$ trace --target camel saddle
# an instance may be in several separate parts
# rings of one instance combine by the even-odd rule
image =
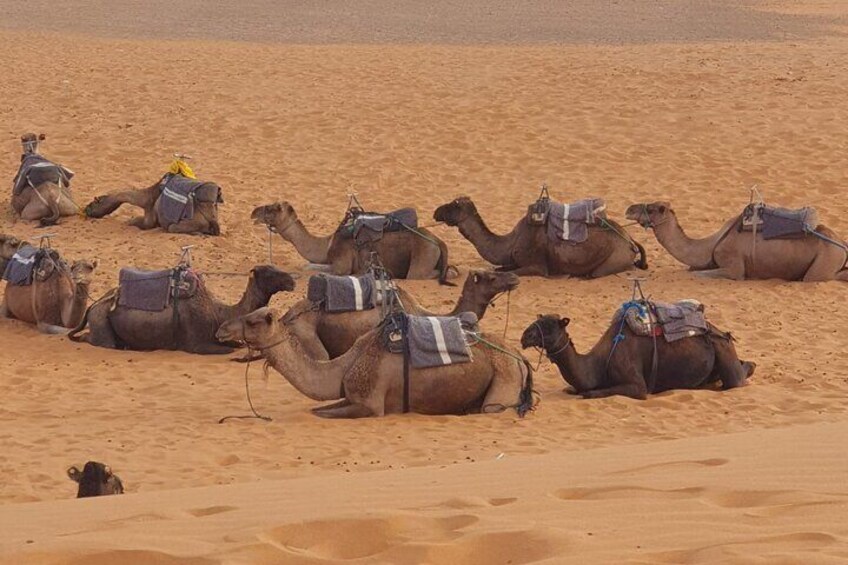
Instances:
[[[195,295],[200,282],[199,274],[183,265],[175,268],[157,271],[148,271],[129,268],[121,269],[119,275],[119,285],[117,305],[125,308],[153,312],[161,312],[170,306],[173,301],[180,299],[189,299]]]
[[[60,184],[64,187],[68,187],[71,179],[74,175],[73,171],[59,164],[55,163],[36,153],[21,155],[21,164],[13,182],[13,195],[18,196],[27,186],[36,187],[44,183]]]
[[[473,312],[465,312],[457,316],[440,317],[436,316],[413,316],[401,311],[387,316],[381,324],[381,340],[386,350],[392,353],[403,353],[408,356],[410,365],[414,368],[436,367],[470,362],[473,358],[466,334],[477,331],[478,318]]]
[[[370,310],[379,305],[389,305],[395,302],[397,287],[393,281],[376,279],[374,275],[370,273],[362,276],[338,276],[321,273],[310,277],[307,290],[307,299],[326,311],[332,313]]]
[[[682,339],[706,334],[709,328],[705,317],[703,304],[695,300],[682,300],[672,304],[654,302],[646,300],[634,300],[623,304],[621,308],[617,310],[613,318],[613,324],[621,323],[622,317],[632,332],[638,336],[658,337],[663,336],[667,342],[671,343]]]
[[[341,236],[348,239],[352,238],[359,247],[381,240],[385,232],[395,232],[410,229],[418,229],[418,219],[416,210],[412,208],[404,208],[388,213],[374,213],[366,212],[358,208],[352,208],[348,213],[337,231]]]
[[[566,204],[551,201],[547,217],[547,232],[550,239],[556,241],[562,240],[577,243],[585,242],[588,238],[588,226],[596,225],[606,218],[606,206],[604,200],[600,198],[589,198]]]
[[[200,181],[178,174],[168,173],[161,179],[159,184],[161,195],[159,203],[159,210],[166,222],[173,224],[194,217],[194,202],[209,202],[217,204],[223,202],[220,187],[215,183]]]
[[[2,278],[12,285],[21,286],[30,286],[35,280],[42,282],[48,279],[57,268],[67,269],[67,266],[55,250],[48,248],[37,248],[30,245],[23,245],[6,264]]]
[[[815,230],[819,223],[818,213],[814,207],[806,207],[798,209],[790,209],[768,206],[762,203],[751,203],[743,210],[741,223],[739,227],[739,232],[746,231],[762,233],[764,240],[777,239],[788,239],[804,237],[808,233]]]

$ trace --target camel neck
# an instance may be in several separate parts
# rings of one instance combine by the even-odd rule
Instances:
[[[690,267],[702,269],[709,268],[713,261],[713,253],[720,237],[724,230],[703,239],[693,239],[687,236],[677,219],[675,214],[670,213],[667,220],[655,225],[653,229],[658,242],[676,259]]]
[[[552,346],[550,351],[546,351],[550,360],[559,368],[563,379],[579,393],[597,388],[602,379],[597,359],[591,355],[582,355],[577,352],[570,338],[565,338],[569,340],[563,345],[564,340],[559,340],[556,346]]]
[[[282,238],[290,242],[301,256],[312,263],[323,264],[328,263],[327,254],[332,235],[324,236],[315,236],[310,233],[300,219],[296,218],[286,225],[275,224],[275,228]]]
[[[241,299],[235,305],[228,305],[217,300],[213,300],[217,311],[217,318],[221,323],[252,312],[257,309],[268,305],[271,297],[268,293],[262,292],[255,280],[252,274],[242,295]]]
[[[514,239],[514,231],[507,235],[497,235],[488,228],[479,213],[469,215],[458,224],[459,231],[466,239],[474,245],[480,255],[488,262],[498,265],[509,265],[513,263],[512,254]]]

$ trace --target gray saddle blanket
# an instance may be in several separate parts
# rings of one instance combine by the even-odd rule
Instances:
[[[195,180],[176,174],[169,173],[164,176],[160,182],[161,197],[159,201],[159,211],[165,221],[169,224],[178,223],[183,220],[192,218],[194,214],[194,202],[221,202],[220,187],[214,183]]]
[[[477,316],[469,311],[457,317],[407,316],[407,335],[410,361],[410,365],[415,368],[422,368],[442,366],[470,362],[472,358],[471,350],[466,339],[466,333],[472,329],[477,323]]]
[[[343,226],[343,232],[348,234],[360,245],[379,241],[385,232],[402,231],[406,229],[416,229],[418,225],[418,219],[416,210],[412,208],[404,208],[384,214],[360,212],[354,215],[352,219]]]
[[[588,226],[598,224],[600,220],[606,218],[606,207],[602,198],[591,198],[582,200],[569,204],[564,204],[551,201],[547,217],[547,230],[549,238],[553,240],[563,240],[575,243],[583,243],[588,237]]]
[[[754,203],[747,206],[743,212],[740,231],[756,231],[762,234],[765,240],[803,237],[807,233],[816,229],[819,223],[817,211],[811,207],[806,207],[799,209],[788,209],[763,205]]]
[[[74,174],[71,170],[59,164],[54,163],[40,155],[35,153],[23,155],[20,167],[13,181],[13,195],[18,195],[28,186],[35,187],[46,182],[57,184],[61,183],[65,187],[69,186],[70,181]]]
[[[704,312],[704,307],[700,302],[693,300],[683,300],[672,304],[643,301],[626,302],[616,313],[613,318],[613,324],[620,323],[623,315],[628,326],[637,336],[664,336],[665,340],[670,343],[686,338],[706,334],[708,330],[708,326]]]
[[[39,249],[32,246],[23,246],[18,250],[8,262],[3,274],[3,279],[10,284],[18,286],[27,286],[32,284],[35,270],[39,257]]]
[[[310,277],[307,290],[307,298],[312,302],[320,305],[325,311],[333,313],[361,311],[373,309],[377,303],[377,282],[372,275],[356,276],[337,276],[325,274],[318,274]]]
[[[157,271],[147,271],[128,268],[122,268],[119,273],[119,286],[118,305],[130,309],[140,310],[152,312],[159,312],[170,306],[172,299],[175,295],[181,298],[190,298],[196,291],[199,280],[196,274],[189,270],[180,268]]]

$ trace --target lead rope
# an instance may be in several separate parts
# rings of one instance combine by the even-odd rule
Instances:
[[[505,325],[503,334],[503,338],[506,339],[510,319],[511,289],[507,293],[507,303],[505,321]]]
[[[218,420],[218,423],[221,424],[230,419],[259,419],[268,422],[272,421],[271,417],[259,414],[253,405],[250,393],[249,380],[248,376],[251,363],[253,356],[253,349],[248,345],[248,359],[244,373],[246,396],[252,415],[237,415],[225,416]],[[267,368],[268,364],[266,360],[264,369],[266,378],[267,381]]]

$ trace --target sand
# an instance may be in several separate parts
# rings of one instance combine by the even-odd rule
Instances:
[[[273,421],[216,422],[223,415],[246,413],[243,367],[220,357],[109,351],[42,335],[13,320],[0,323],[0,473],[0,562],[96,563],[331,562],[527,563],[532,562],[829,562],[848,557],[843,454],[848,386],[845,285],[703,280],[686,271],[644,230],[629,228],[650,254],[646,290],[657,299],[697,298],[707,305],[710,320],[735,334],[740,355],[760,365],[750,386],[726,393],[678,390],[640,402],[619,398],[585,401],[564,394],[560,374],[544,361],[536,379],[542,402],[532,416],[402,417],[326,422],[308,414],[313,405],[273,372],[266,385],[253,366],[253,400]],[[750,186],[757,184],[768,200],[786,206],[815,205],[827,226],[848,235],[844,197],[848,74],[847,9],[838,2],[752,3],[739,20],[727,3],[704,3],[722,34],[684,32],[654,2],[621,3],[651,15],[640,29],[575,2],[573,16],[551,9],[553,39],[525,25],[513,40],[496,25],[470,25],[467,41],[455,41],[449,4],[438,4],[431,31],[407,30],[375,2],[352,20],[337,6],[318,16],[301,6],[284,21],[325,23],[326,31],[242,33],[215,9],[198,10],[199,25],[176,41],[163,41],[155,26],[167,11],[135,14],[127,26],[106,34],[109,13],[82,8],[34,23],[21,20],[21,6],[5,2],[0,34],[0,120],[5,138],[0,165],[10,179],[17,167],[20,133],[47,132],[44,152],[76,170],[74,188],[80,203],[116,187],[151,185],[177,150],[194,155],[197,173],[223,185],[222,238],[190,238],[128,228],[129,208],[99,222],[70,218],[52,230],[65,257],[101,260],[91,293],[97,297],[115,284],[120,266],[165,267],[176,261],[180,245],[195,244],[194,258],[219,296],[233,301],[241,294],[250,266],[268,261],[265,232],[248,221],[252,207],[279,199],[291,200],[310,229],[324,234],[336,224],[351,190],[379,210],[415,204],[426,223],[435,207],[463,193],[472,196],[492,229],[508,231],[545,181],[559,200],[601,195],[619,220],[628,204],[647,199],[670,200],[690,235],[707,235],[748,202]],[[514,345],[538,312],[566,314],[578,350],[591,347],[631,288],[625,276],[594,281],[523,279],[511,302],[507,340]],[[92,458],[107,462],[122,476],[130,496],[79,502],[64,469]],[[454,229],[437,226],[461,272],[487,265]],[[426,280],[402,283],[434,309],[451,305],[459,291]],[[274,240],[274,264],[305,276],[304,262],[288,244]],[[4,213],[0,231],[35,240],[41,231]],[[483,323],[490,332],[504,331],[505,303],[500,302]],[[273,298],[281,310],[303,296],[303,277],[296,292]],[[756,34],[726,22],[751,21]],[[539,25],[538,13],[528,8],[523,17]]]

